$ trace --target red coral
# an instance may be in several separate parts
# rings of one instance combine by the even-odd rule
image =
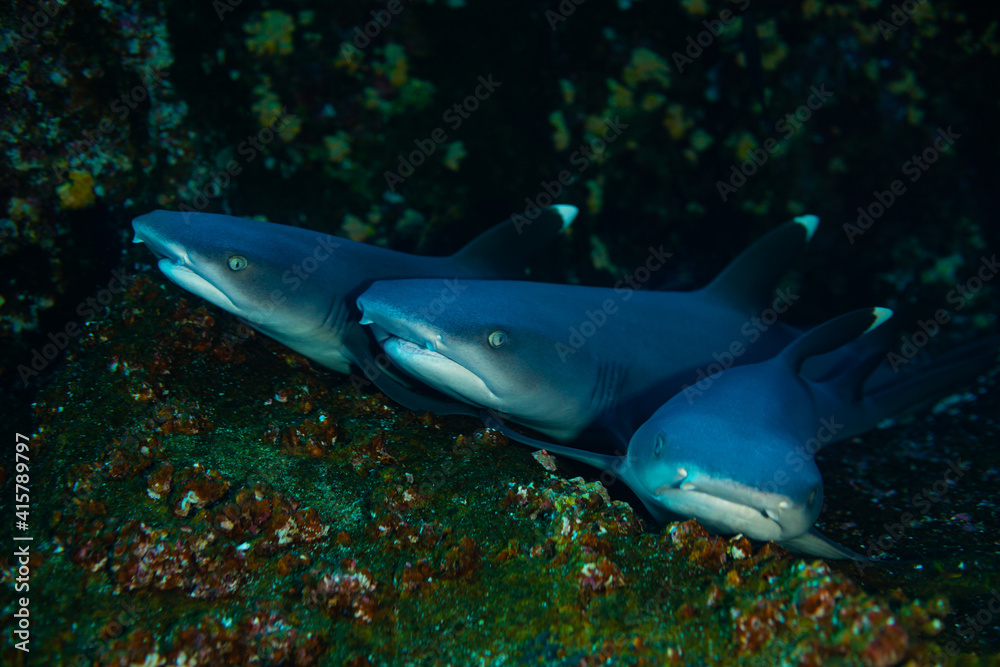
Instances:
[[[194,466],[185,469],[178,473],[178,483],[183,485],[181,489],[181,496],[174,508],[174,515],[181,517],[185,517],[189,515],[192,508],[203,508],[219,500],[228,492],[230,485],[218,471],[207,470],[197,462]]]
[[[607,558],[602,557],[594,562],[586,563],[581,569],[577,577],[579,586],[584,600],[588,600],[595,593],[605,593],[624,586],[626,582],[619,568]]]
[[[377,605],[373,594],[376,588],[372,573],[365,570],[357,569],[356,564],[353,560],[349,560],[343,569],[328,573],[312,573],[320,579],[312,586],[304,589],[304,600],[309,606],[318,607],[332,616],[344,616],[368,623],[372,621]]]
[[[163,529],[155,530],[141,523],[131,522],[122,531],[114,546],[112,567],[119,590],[134,590],[144,588],[164,590],[180,589],[192,597],[213,599],[231,594],[241,585],[246,573],[246,564],[244,554],[233,547],[216,545],[216,535],[211,532],[200,535],[188,533],[174,535]]]
[[[295,455],[306,456],[313,458],[319,458],[327,454],[333,448],[341,434],[339,429],[332,419],[321,417],[317,422],[308,419],[279,431],[277,425],[271,424],[265,436],[266,440],[273,443],[279,443],[282,450]]]
[[[756,601],[750,610],[744,613],[734,609],[734,624],[733,629],[735,642],[742,653],[754,653],[771,641],[777,628],[784,620],[781,610],[782,606],[779,602],[765,599],[761,599]]]
[[[164,498],[170,493],[174,468],[170,463],[162,463],[149,475],[147,490],[147,495],[154,500],[159,500]]]

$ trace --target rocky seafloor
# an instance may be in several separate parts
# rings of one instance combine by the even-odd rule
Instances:
[[[997,291],[987,267],[997,245],[997,21],[990,11],[946,3],[808,2],[772,8],[745,3],[555,2],[492,7],[458,2],[342,5],[148,2],[89,2],[10,3],[0,10],[4,164],[0,171],[0,393],[10,452],[0,463],[0,514],[32,543],[27,566],[6,545],[0,563],[5,627],[15,628],[19,584],[30,583],[30,654],[5,630],[0,646],[3,665],[385,664],[990,665],[1000,653],[998,394],[992,372],[935,407],[819,454],[827,501],[818,525],[825,535],[878,560],[870,564],[816,560],[742,538],[710,537],[694,521],[656,526],[619,484],[605,487],[587,467],[539,456],[470,419],[416,414],[313,364],[165,280],[143,247],[128,247],[130,219],[157,207],[252,215],[428,255],[452,251],[491,224],[550,198],[582,209],[574,228],[531,266],[533,278],[609,286],[641,264],[649,246],[663,244],[674,258],[656,283],[685,288],[702,284],[748,243],[793,214],[816,213],[824,223],[789,280],[801,294],[790,319],[805,325],[872,303],[895,307],[911,333],[940,307],[953,315],[927,347],[934,353],[996,331]],[[18,474],[30,475],[29,529],[17,528]],[[29,472],[17,470],[16,440],[26,440]],[[469,107],[482,78],[502,84]],[[941,135],[955,137],[946,150],[927,152]]]
[[[471,420],[420,415],[394,406],[378,393],[359,393],[347,377],[321,370],[261,335],[241,333],[235,320],[146,272],[135,277],[104,319],[87,325],[76,351],[36,398],[30,441],[32,505],[31,611],[36,620],[30,664],[172,665],[177,664],[647,664],[942,665],[948,651],[965,656],[993,654],[997,579],[995,489],[1000,462],[988,443],[997,438],[995,379],[988,379],[952,406],[834,448],[822,457],[827,503],[819,528],[861,552],[871,545],[881,560],[872,563],[826,562],[741,538],[711,537],[694,521],[657,526],[623,500],[622,490],[586,480]],[[952,484],[935,487],[951,460],[963,471]],[[8,639],[4,663],[19,664]],[[915,518],[893,530],[906,510]]]

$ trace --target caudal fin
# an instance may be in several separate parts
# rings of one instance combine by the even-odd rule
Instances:
[[[482,272],[482,278],[503,278],[514,279],[523,277],[527,261],[557,235],[570,226],[578,213],[578,208],[567,205],[556,205],[541,210],[534,219],[518,214],[494,226],[474,239],[452,256],[453,260]]]
[[[876,425],[881,420],[921,408],[971,383],[978,376],[994,369],[1000,359],[1000,336],[992,336],[963,346],[933,361],[910,369],[903,365],[894,365],[889,356],[884,364],[897,371],[891,380],[883,381],[876,386],[866,388],[862,403]]]

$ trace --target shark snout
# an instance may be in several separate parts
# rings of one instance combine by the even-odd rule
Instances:
[[[168,259],[180,263],[183,255],[167,241],[171,221],[158,214],[167,212],[155,211],[133,219],[132,224],[134,232],[133,243],[144,243],[158,259]]]

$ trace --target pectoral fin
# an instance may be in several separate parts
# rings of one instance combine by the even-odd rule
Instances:
[[[870,559],[836,543],[820,533],[813,527],[807,534],[788,540],[775,542],[790,551],[832,559],[848,559],[860,561],[870,561]]]

